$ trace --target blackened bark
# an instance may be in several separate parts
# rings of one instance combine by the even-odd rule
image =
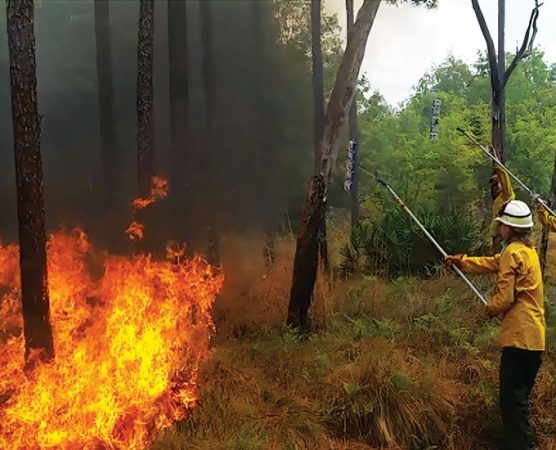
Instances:
[[[321,162],[319,175],[312,179],[305,205],[302,222],[298,233],[287,323],[294,326],[303,328],[307,327],[307,318],[315,281],[318,262],[318,243],[319,233],[323,231],[322,222],[324,218],[326,193],[332,171],[337,158],[339,149],[338,142],[340,131],[348,116],[354,96],[359,72],[369,34],[380,4],[378,0],[365,0],[360,10],[337,75],[335,84],[326,113],[325,127],[321,141]]]
[[[94,0],[95,16],[96,63],[98,86],[101,143],[102,147],[101,156],[101,175],[99,179],[101,199],[100,206],[102,214],[108,210],[114,197],[113,192],[119,190],[119,179],[122,168],[122,156],[119,151],[115,126],[112,74],[109,15],[109,0]]]
[[[294,261],[293,276],[288,313],[287,324],[303,328],[308,327],[308,313],[312,298],[317,271],[318,261],[318,252],[321,228],[324,221],[325,205],[324,199],[325,187],[324,179],[320,175],[313,177],[309,190],[303,215],[303,220],[298,231],[296,250]]]
[[[138,32],[137,71],[137,160],[139,189],[141,195],[147,195],[150,190],[151,180],[154,174],[153,123],[153,55],[154,31],[154,0],[140,0],[140,12]]]
[[[210,0],[200,0],[201,24],[201,36],[203,48],[202,67],[204,88],[205,100],[205,124],[208,128],[213,124],[216,107],[216,100],[217,96],[215,78],[215,73],[213,57],[213,42],[210,5]]]
[[[359,161],[359,145],[356,145],[353,157],[353,174],[351,182],[350,193],[351,219],[351,224],[352,236],[359,223],[360,208],[359,201],[359,181],[358,177]],[[351,141],[355,141],[358,139],[357,106],[356,96],[352,103],[349,116],[349,135]],[[346,0],[347,25],[348,39],[353,26],[354,17],[353,0]]]
[[[34,350],[38,351],[38,357],[44,361],[54,357],[53,339],[50,318],[48,287],[42,164],[40,149],[40,119],[37,100],[34,26],[34,9],[32,0],[8,0],[7,4],[8,30],[14,147],[16,171],[17,210],[20,251],[21,284],[25,342],[25,357],[28,362]]]
[[[187,11],[185,0],[168,0],[168,34],[169,56],[169,81],[171,142],[172,146],[172,159],[178,171],[184,160],[184,154],[186,143],[186,132],[188,125],[188,102],[189,94],[188,69]]]
[[[317,238],[319,247],[319,256],[321,265],[323,270],[325,274],[329,274],[330,267],[328,247],[327,238],[326,213],[326,202],[323,207],[324,209],[321,219],[320,228],[319,233]]]

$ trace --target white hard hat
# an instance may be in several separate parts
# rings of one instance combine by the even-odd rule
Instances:
[[[500,211],[498,216],[495,220],[499,222],[515,228],[532,228],[534,224],[533,223],[532,214],[530,209],[527,204],[519,200],[512,200],[504,205]]]

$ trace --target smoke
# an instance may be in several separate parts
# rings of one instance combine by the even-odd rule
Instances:
[[[165,239],[183,239],[202,248],[211,233],[223,234],[237,231],[276,230],[287,210],[298,211],[303,200],[304,186],[312,167],[312,117],[310,67],[305,53],[293,46],[277,44],[278,26],[273,16],[273,2],[260,2],[258,17],[253,1],[210,1],[212,40],[212,66],[214,70],[214,92],[205,92],[203,56],[206,49],[202,34],[199,1],[187,1],[189,103],[187,124],[179,166],[172,163],[169,130],[167,2],[155,1],[154,98],[155,120],[155,172],[170,178],[170,196],[151,209],[146,231],[162,251]],[[48,232],[61,226],[83,226],[90,235],[115,248],[124,249],[127,243],[124,230],[131,217],[129,202],[138,195],[136,168],[136,48],[139,1],[112,1],[110,5],[110,16],[114,96],[114,113],[122,170],[113,186],[102,186],[101,150],[93,2],[37,2],[35,19],[39,111],[43,115],[41,148],[44,167],[45,204]],[[7,37],[5,32],[0,34],[0,235],[14,239],[17,231]],[[104,188],[111,192],[111,209],[99,214],[99,197]],[[214,98],[215,111],[209,124],[206,107],[208,98]],[[6,30],[6,18],[1,16],[0,29]]]

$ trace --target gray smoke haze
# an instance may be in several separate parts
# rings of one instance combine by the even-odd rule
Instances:
[[[263,36],[257,35],[252,1],[211,1],[214,65],[217,106],[212,126],[205,122],[205,99],[202,66],[204,44],[201,35],[199,1],[191,0],[187,2],[189,69],[189,116],[182,167],[173,167],[170,163],[168,69],[167,1],[155,1],[154,99],[155,121],[155,168],[157,173],[171,177],[170,197],[152,210],[157,219],[149,222],[159,244],[172,237],[202,243],[209,227],[219,231],[275,229],[288,209],[299,210],[312,163],[312,114],[310,68],[305,55],[293,48],[275,44],[278,29],[273,17],[271,2],[262,2]],[[110,1],[110,17],[116,129],[123,165],[118,184],[109,187],[113,201],[111,212],[99,218],[97,206],[102,171],[93,1],[37,1],[35,23],[39,111],[42,115],[42,142],[47,228],[52,231],[62,226],[83,226],[87,232],[117,248],[124,248],[127,243],[123,230],[131,217],[128,203],[137,196],[136,155],[136,48],[139,1]],[[3,12],[0,18],[0,220],[0,235],[10,240],[15,240],[17,231],[6,18]],[[261,98],[257,82],[262,84],[263,94]]]

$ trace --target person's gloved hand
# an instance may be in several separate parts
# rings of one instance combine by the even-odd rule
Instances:
[[[540,194],[534,193],[532,196],[533,203],[536,204],[537,208],[541,207],[542,208],[541,202],[542,198],[541,198]]]
[[[457,255],[449,255],[444,258],[444,264],[449,267],[453,267],[451,266],[454,265],[458,267],[461,267],[461,263],[463,256],[464,255],[459,254]]]

